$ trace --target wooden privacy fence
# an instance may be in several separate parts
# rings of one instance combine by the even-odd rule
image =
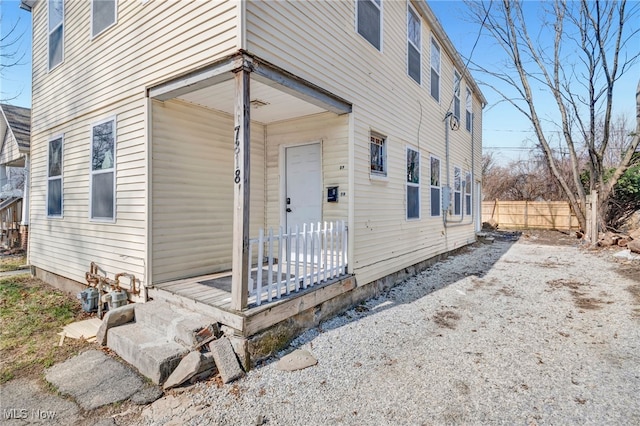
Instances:
[[[277,299],[292,292],[296,292],[347,274],[347,228],[344,221],[304,224],[301,229],[297,226],[293,229],[284,230],[281,226],[277,234],[270,228],[266,236],[261,228],[258,237],[249,241],[249,263],[257,259],[257,267],[253,268],[249,264],[249,298],[257,305]]]
[[[564,230],[579,229],[579,224],[577,218],[571,210],[568,202],[562,201],[482,201],[482,221],[486,222],[492,219],[496,221],[501,229],[559,229]]]

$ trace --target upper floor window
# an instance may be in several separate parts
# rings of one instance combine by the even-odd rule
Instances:
[[[454,71],[454,82],[453,80],[454,88],[454,107],[453,114],[459,123],[461,111],[461,101],[460,97],[461,89],[460,90],[461,82],[461,78],[460,74],[456,71]]]
[[[49,70],[53,69],[63,61],[64,57],[64,0],[48,0],[48,66]]]
[[[115,24],[117,13],[117,0],[92,0],[91,15],[91,25],[92,37],[96,36],[106,29]]]
[[[91,184],[90,207],[90,218],[96,220],[111,221],[115,220],[115,157],[116,135],[116,124],[115,117],[94,125],[92,129],[91,154]]]
[[[431,85],[430,83],[431,96],[439,102],[440,100],[440,69],[441,55],[440,48],[433,37],[431,40],[431,55],[430,59],[431,67]]]
[[[420,153],[417,151],[407,147],[407,182],[406,186],[407,194],[407,219],[420,219]]]
[[[421,21],[419,16],[410,5],[408,5],[407,12],[407,67],[409,76],[413,78],[417,83],[421,83]]]
[[[386,137],[373,133],[371,133],[370,138],[370,171],[372,175],[387,176],[387,164],[386,157],[387,153],[386,144]]]
[[[469,88],[467,88],[466,91],[466,122],[465,126],[467,131],[472,132],[472,123],[473,119],[472,106],[472,94]]]
[[[361,35],[375,47],[376,49],[381,50],[382,33],[382,0],[357,0],[357,32]]]
[[[63,136],[59,136],[49,141],[48,146],[47,171],[47,217],[62,217],[62,204],[63,200],[62,191],[63,150]]]

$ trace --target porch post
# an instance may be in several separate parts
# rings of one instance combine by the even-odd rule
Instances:
[[[232,276],[231,309],[238,311],[246,309],[248,296],[248,280],[249,268],[248,264],[250,200],[250,64],[244,60],[242,67],[235,71],[235,97],[234,114],[235,118],[234,139],[234,145],[235,164],[233,177],[234,189],[233,245],[232,260]]]

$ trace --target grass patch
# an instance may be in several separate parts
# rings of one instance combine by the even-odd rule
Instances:
[[[85,340],[66,339],[62,347],[58,347],[59,336],[55,333],[61,332],[61,327],[76,320],[87,318],[87,314],[82,312],[80,305],[74,298],[53,288],[40,280],[27,276],[17,276],[0,279],[0,350],[0,384],[14,378],[40,375],[44,369],[77,353],[79,349],[90,346]]]
[[[16,256],[6,256],[0,258],[0,272],[12,271],[20,269],[26,264],[26,256],[22,255],[18,255]]]

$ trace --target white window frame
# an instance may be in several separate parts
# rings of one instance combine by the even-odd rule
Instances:
[[[466,91],[466,118],[465,116],[466,122],[465,127],[468,132],[473,133],[473,106],[472,93],[471,91],[467,86]]]
[[[387,148],[387,137],[380,133],[374,131],[370,131],[369,138],[369,163],[370,175],[371,177],[386,178],[388,173]],[[371,153],[371,146],[375,144],[382,147],[381,148],[382,171],[373,170],[372,166],[374,165],[373,160]],[[382,143],[377,143],[378,140]]]
[[[465,171],[465,180],[464,203],[464,212],[467,216],[471,216],[473,211],[472,206],[472,191],[473,179],[472,175],[469,171]]]
[[[405,158],[407,162],[408,156],[410,151],[417,153],[417,183],[409,181],[409,177],[407,172],[406,183],[406,220],[408,221],[421,220],[421,156],[420,151],[411,147],[407,146],[405,153]],[[409,187],[413,187],[417,188],[418,199],[417,202],[418,208],[418,212],[417,217],[409,217]],[[408,162],[405,163],[408,169]]]
[[[90,17],[91,25],[91,38],[92,40],[105,32],[117,24],[118,12],[118,0],[111,0],[114,4],[114,19],[112,23],[104,28],[98,33],[94,34],[94,4],[96,0],[91,0],[91,13]],[[102,1],[107,1],[105,0],[99,0]]]
[[[460,123],[461,109],[461,87],[462,81],[460,73],[456,70],[454,70],[453,89],[454,100],[453,111],[453,115]]]
[[[117,120],[115,115],[97,122],[92,123],[90,134],[90,147],[89,168],[90,172],[89,183],[90,188],[89,197],[89,219],[91,222],[114,223],[116,222],[116,170],[117,148]],[[107,169],[93,170],[93,156],[94,146],[93,133],[96,126],[103,124],[109,122],[113,122],[112,132],[113,136],[113,164],[111,168]],[[93,176],[100,174],[111,173],[113,174],[113,204],[112,208],[113,214],[113,218],[103,217],[93,217]]]
[[[462,211],[462,170],[459,166],[454,166],[454,185],[453,190],[454,188],[453,195],[454,193],[453,200],[453,215],[457,216],[461,215]],[[455,204],[457,199],[457,205]]]
[[[422,36],[422,22],[421,17],[409,2],[407,4],[407,63],[407,75],[418,84],[422,86],[422,52],[421,48]],[[417,50],[419,59],[418,62],[420,64],[419,68],[418,81],[411,75],[409,71],[410,55],[410,46],[412,46]],[[409,25],[410,15],[413,14],[417,18],[418,32],[418,45],[416,45],[410,36]]]
[[[369,44],[381,53],[383,50],[383,0],[355,0],[355,25],[356,33],[361,37]],[[359,2],[361,1],[370,2],[379,9],[380,14],[379,31],[380,35],[379,42],[379,48],[372,44],[365,36],[360,33],[360,29],[358,23],[359,21],[358,16]]]
[[[430,75],[430,93],[433,99],[440,103],[441,95],[441,73],[442,51],[440,46],[432,35],[431,39],[430,52],[430,69],[432,72]],[[433,86],[432,75],[434,71],[438,78],[437,97],[434,96],[433,91]],[[438,59],[437,63],[434,63],[434,48],[438,53]]]
[[[64,210],[64,183],[63,179],[64,163],[64,133],[53,137],[48,140],[47,151],[47,177],[46,200],[46,208],[47,218],[53,218],[58,219],[63,218]],[[49,214],[49,182],[53,180],[60,180],[60,215],[53,215]],[[61,156],[60,161],[60,176],[49,176],[50,168],[51,142],[58,140],[59,138],[61,141],[61,147],[60,152]]]
[[[442,168],[441,159],[434,155],[430,155],[429,166],[429,172],[430,200],[430,217],[440,217],[442,213]],[[432,179],[433,173],[433,160],[438,160],[438,185],[433,185]],[[438,214],[436,215],[433,214],[433,205],[434,201],[433,192],[434,188],[438,190]]]
[[[61,22],[52,29],[50,29],[51,23],[50,25],[51,13],[50,15],[51,0],[47,0],[47,68],[49,72],[53,70],[59,66],[64,63],[65,55],[64,53],[65,49],[65,4],[64,0],[61,1],[62,7],[62,17]],[[61,57],[60,62],[55,64],[52,67],[51,60],[51,48],[50,41],[52,33],[56,31],[60,27],[62,27],[61,46]]]

